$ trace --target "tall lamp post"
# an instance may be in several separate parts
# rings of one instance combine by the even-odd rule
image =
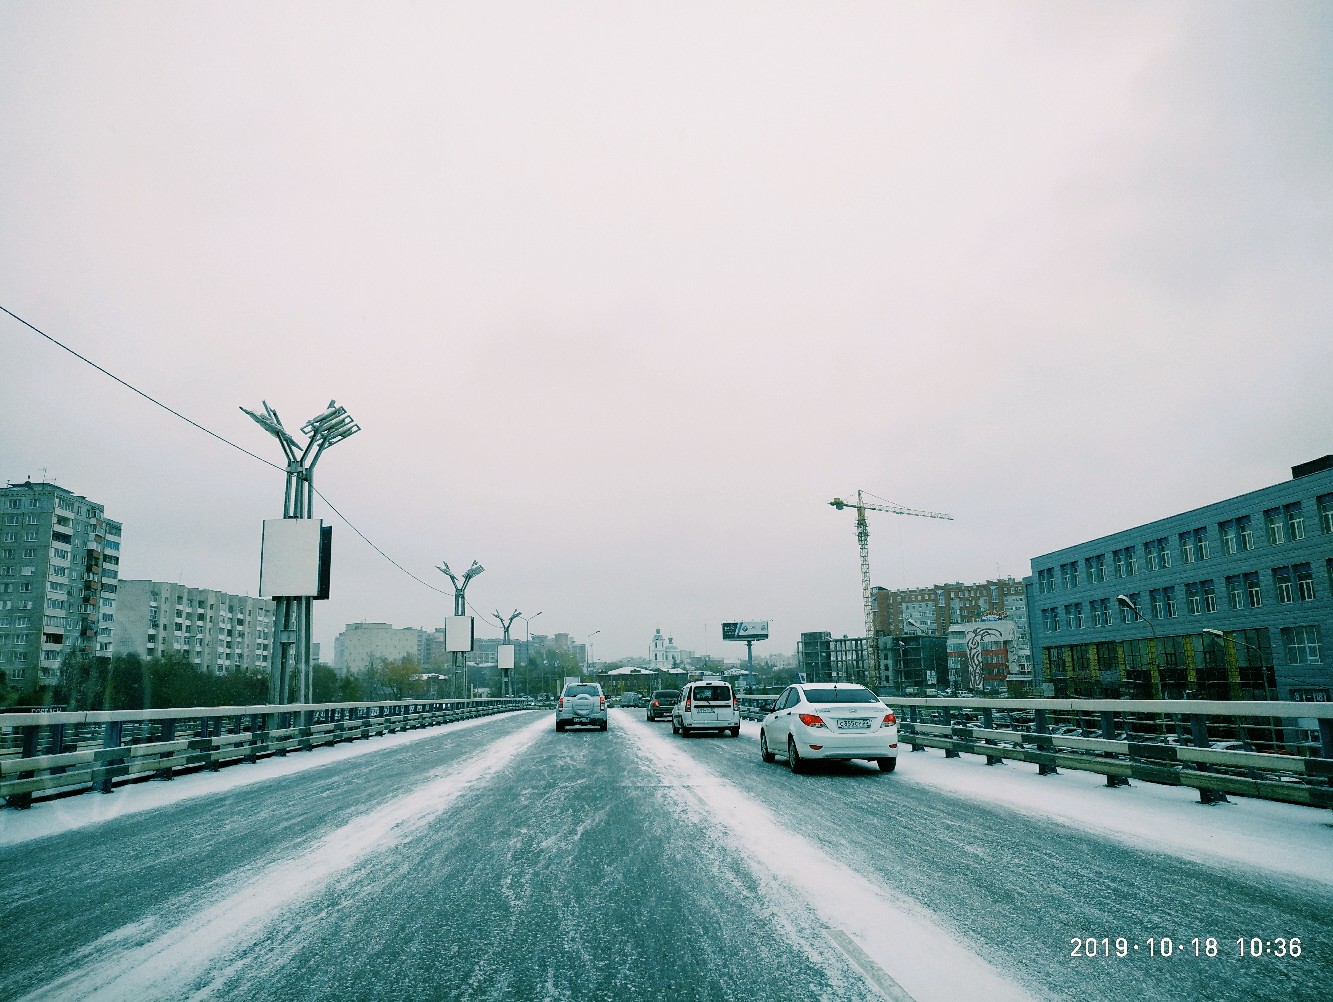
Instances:
[[[1152,669],[1156,669],[1157,663],[1157,650],[1161,646],[1152,620],[1145,617],[1134,603],[1128,596],[1121,594],[1116,597],[1117,604],[1123,608],[1134,613],[1137,619],[1147,624],[1151,632],[1154,642],[1154,653]],[[1160,686],[1160,671],[1152,670],[1152,679],[1155,698],[1162,698]]]
[[[600,633],[600,629],[588,634],[585,643],[585,656],[587,660],[587,670],[592,673],[593,664],[592,649],[592,637]]]
[[[503,630],[502,645],[510,647],[510,653],[512,657],[512,647],[510,637],[510,627],[514,620],[521,617],[521,612],[516,609],[507,619],[497,609],[494,614],[495,618],[501,625]],[[512,666],[508,668],[501,666],[502,690],[501,696],[513,696],[511,678]]]
[[[531,637],[530,624],[531,619],[537,618],[543,613],[540,611],[529,616],[521,616],[525,624],[525,661],[532,656],[530,648]],[[530,678],[527,684],[528,688],[528,694],[531,695]]]
[[[466,617],[466,606],[465,591],[470,580],[484,571],[484,567],[474,560],[471,566],[460,578],[454,574],[445,561],[436,567],[449,578],[454,588],[454,617]],[[464,651],[455,649],[452,653],[453,671],[451,681],[451,698],[457,698],[458,675],[464,668]],[[451,647],[455,646],[450,642],[446,630],[446,644]]]
[[[1233,644],[1240,644],[1254,651],[1259,657],[1259,665],[1264,684],[1265,700],[1271,700],[1271,693],[1267,677],[1267,667],[1264,663],[1263,651],[1255,645],[1234,636],[1229,637],[1220,630],[1205,627],[1201,632],[1225,641],[1229,641]]]
[[[239,408],[279,442],[287,461],[283,519],[313,519],[313,471],[323,451],[360,431],[359,426],[343,407],[331,399],[325,411],[305,423],[299,430],[308,437],[303,446],[285,429],[276,410],[263,401],[263,413]],[[312,697],[311,641],[314,593],[294,596],[272,596],[275,603],[275,637],[278,643],[278,656],[271,666],[270,701],[275,704],[291,703],[291,685],[296,682],[296,703],[307,703]]]

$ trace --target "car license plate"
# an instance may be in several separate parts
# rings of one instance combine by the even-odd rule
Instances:
[[[860,718],[856,719],[842,719],[838,720],[837,725],[839,729],[848,730],[854,729],[861,730],[868,730],[870,726],[870,720],[866,718]]]
[[[695,711],[695,715],[699,717],[713,717],[716,712],[712,709],[707,709],[701,708]]]

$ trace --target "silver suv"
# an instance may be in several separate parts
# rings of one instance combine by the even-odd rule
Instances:
[[[678,701],[672,709],[672,732],[687,737],[696,731],[709,730],[726,732],[737,738],[741,730],[738,704],[730,684],[717,680],[706,680],[687,684]]]
[[[597,727],[606,732],[608,725],[607,701],[600,683],[568,683],[557,701],[555,727],[556,731],[563,731],[570,726],[587,726]]]

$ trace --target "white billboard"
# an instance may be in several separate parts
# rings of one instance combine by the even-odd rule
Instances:
[[[320,594],[321,519],[270,519],[263,522],[259,594],[261,598],[284,597],[313,597]]]
[[[471,652],[474,648],[474,624],[473,617],[467,616],[448,616],[445,621],[446,652]]]
[[[726,622],[722,624],[723,636],[723,641],[755,641],[767,639],[769,634],[769,621],[739,621],[737,622]]]
[[[498,668],[504,670],[514,668],[514,645],[510,644],[501,644],[498,649]]]

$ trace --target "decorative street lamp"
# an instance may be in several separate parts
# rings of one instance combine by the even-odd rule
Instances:
[[[302,520],[313,518],[313,471],[323,451],[358,432],[360,427],[342,406],[331,400],[326,410],[300,427],[307,438],[304,447],[285,429],[276,411],[264,400],[262,414],[243,408],[239,408],[279,442],[287,461],[283,519]],[[275,704],[291,703],[291,685],[296,682],[296,703],[307,703],[312,697],[311,641],[314,597],[328,597],[317,590],[295,595],[272,595],[275,605],[274,629],[278,657],[271,663],[270,701]]]
[[[589,673],[592,673],[593,666],[592,647],[591,638],[602,631],[596,630],[586,636],[585,645],[585,650],[586,666]]]
[[[460,578],[454,574],[445,561],[436,567],[449,578],[454,588],[454,615],[456,619],[466,616],[466,606],[465,591],[470,580],[484,571],[484,567],[474,560],[471,566]],[[456,649],[452,651],[453,669],[451,684],[451,698],[457,698],[458,675],[464,668],[464,650]],[[446,629],[446,646],[451,648],[455,646],[449,639]],[[471,642],[466,650],[471,651]]]
[[[521,612],[516,609],[507,619],[497,609],[493,615],[502,627],[503,631],[501,654],[507,647],[510,658],[510,665],[506,667],[502,662],[502,658],[500,654],[497,655],[497,663],[501,673],[502,685],[502,696],[513,696],[512,685],[510,676],[512,668],[512,647],[510,639],[510,628],[513,621],[521,616]]]

